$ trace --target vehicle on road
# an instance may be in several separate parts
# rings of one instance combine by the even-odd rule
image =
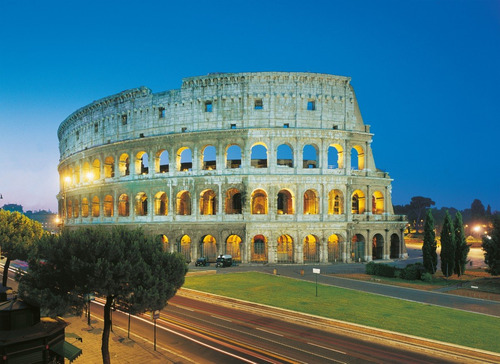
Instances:
[[[228,267],[232,265],[232,256],[230,255],[219,255],[217,258],[216,263],[216,267]]]
[[[205,266],[209,265],[209,263],[207,259],[208,258],[203,257],[201,257],[197,259],[195,263],[195,266]]]

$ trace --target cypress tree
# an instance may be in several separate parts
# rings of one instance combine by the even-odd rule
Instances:
[[[471,246],[467,244],[463,227],[462,215],[459,211],[455,215],[454,225],[455,239],[455,248],[456,246],[455,255],[455,261],[454,272],[460,277],[465,271],[466,266],[467,262],[467,257]]]
[[[488,266],[487,272],[494,276],[500,275],[500,217],[495,217],[493,221],[493,230],[490,235],[483,236],[482,248],[484,251],[485,262]]]
[[[434,224],[434,220],[431,209],[427,209],[424,226],[424,236],[422,248],[423,258],[423,264],[427,272],[434,274],[436,272],[437,262],[437,255],[436,250],[437,246],[435,238]]]
[[[440,255],[441,261],[441,269],[444,276],[448,277],[452,275],[454,271],[455,261],[455,236],[454,232],[453,223],[450,216],[448,211],[446,211],[443,226],[441,233],[441,251]]]

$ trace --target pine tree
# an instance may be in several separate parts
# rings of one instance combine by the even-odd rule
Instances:
[[[487,272],[495,276],[500,275],[500,217],[495,217],[493,221],[493,229],[490,235],[483,236],[482,248],[484,251],[485,262],[488,266]]]
[[[448,211],[446,211],[443,226],[441,233],[441,251],[440,255],[441,261],[441,270],[445,277],[448,277],[452,275],[454,271],[455,259],[455,236],[454,232],[453,223],[450,216]]]
[[[423,258],[423,264],[427,272],[434,274],[436,272],[437,262],[437,255],[436,250],[437,246],[435,238],[434,224],[434,220],[431,209],[427,209],[424,226],[424,236],[422,248]]]
[[[460,277],[465,271],[467,262],[467,257],[471,246],[467,244],[463,227],[462,215],[459,211],[455,215],[454,225],[455,239],[455,261],[454,272]]]

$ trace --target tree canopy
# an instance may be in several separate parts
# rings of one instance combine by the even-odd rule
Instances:
[[[463,227],[462,216],[460,212],[456,212],[455,217],[454,224],[455,255],[455,259],[454,272],[460,277],[465,271],[468,260],[467,259],[470,248],[470,245],[467,244]]]
[[[441,251],[440,255],[441,261],[441,269],[444,276],[448,277],[452,275],[454,271],[455,259],[455,237],[453,223],[450,216],[448,212],[446,212],[442,230],[441,233]]]
[[[5,210],[0,210],[0,247],[2,255],[6,257],[6,261],[4,268],[2,283],[4,287],[7,286],[8,272],[11,260],[19,259],[26,260],[34,242],[42,237],[44,233],[42,226],[39,222],[30,219],[18,212],[13,212]]]
[[[422,248],[423,258],[423,264],[428,273],[434,274],[436,272],[437,262],[437,255],[436,251],[437,247],[435,236],[434,225],[434,221],[431,209],[427,209],[426,216],[424,226],[424,235]]]
[[[490,274],[495,276],[500,275],[500,217],[496,217],[493,221],[493,229],[490,235],[483,236],[482,241],[482,248],[484,251],[485,262],[488,266],[487,270]]]
[[[146,235],[141,229],[129,230],[122,228],[115,228],[110,231],[103,228],[88,228],[72,231],[64,230],[59,236],[51,235],[40,240],[37,247],[37,255],[29,259],[29,273],[21,278],[19,286],[19,296],[30,303],[39,305],[45,314],[52,316],[61,315],[68,312],[81,315],[85,304],[84,295],[92,293],[105,299],[104,314],[104,328],[102,338],[102,349],[103,363],[109,363],[109,335],[111,324],[111,307],[113,302],[126,305],[134,312],[142,312],[162,309],[183,284],[187,268],[184,258],[178,253],[164,253],[161,243]]]

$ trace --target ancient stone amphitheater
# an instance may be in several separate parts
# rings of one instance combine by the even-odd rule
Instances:
[[[405,226],[404,216],[394,215],[391,198],[391,180],[388,173],[376,169],[371,147],[372,137],[369,126],[363,123],[350,78],[325,74],[277,72],[223,73],[182,79],[182,88],[156,93],[145,87],[132,89],[95,101],[71,114],[59,127],[60,175],[59,211],[65,226],[112,225],[140,226],[162,239],[167,250],[183,252],[188,262],[203,256],[213,262],[218,254],[231,254],[235,261],[245,263],[324,263],[369,261],[375,259],[405,258],[407,254],[403,234]]]

